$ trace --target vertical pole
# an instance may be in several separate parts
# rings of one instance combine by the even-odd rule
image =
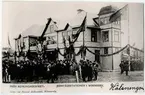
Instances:
[[[119,18],[120,30],[120,47],[119,51],[122,47],[122,31],[121,26],[122,28],[121,23],[121,18]],[[121,63],[123,51],[122,53],[121,51],[120,56],[120,63]]]
[[[120,28],[120,49],[122,46],[122,40],[121,42],[122,38],[122,31],[121,26],[122,28],[121,23],[121,18],[119,19],[120,21],[119,20]]]
[[[30,50],[30,37],[28,35],[28,50]]]
[[[18,60],[19,62],[20,54],[20,45],[19,47],[20,43],[20,39],[19,38],[17,43],[18,47],[18,51],[19,57],[18,55]]]
[[[16,65],[16,38],[15,40],[15,48],[14,59]]]
[[[79,63],[79,67],[80,79],[82,79],[82,74],[81,65]]]
[[[58,48],[58,31],[57,33],[57,50]],[[58,51],[57,54],[57,60],[59,56],[58,55]]]
[[[87,13],[86,11],[86,15],[85,26],[85,30],[83,32],[83,48],[85,46],[85,42],[84,33],[87,28],[86,29],[87,25],[86,27],[87,17]],[[85,56],[83,52],[83,59],[85,59]]]
[[[76,77],[76,82],[79,83],[78,71],[75,71]]]
[[[113,29],[112,28],[113,28],[112,24],[114,23],[112,21],[111,23],[111,31],[112,35],[111,34],[111,39],[112,51],[112,55],[113,53]],[[112,72],[114,69],[114,65],[113,58],[113,54],[112,56]]]
[[[84,46],[84,30],[83,32],[83,48]],[[85,53],[82,53],[83,59],[85,59],[84,54]]]
[[[127,12],[128,16],[127,14],[128,18],[127,16],[128,24],[128,39],[129,51],[129,60],[128,58],[129,62],[129,71],[130,69],[130,35],[129,22],[129,5],[127,5]]]

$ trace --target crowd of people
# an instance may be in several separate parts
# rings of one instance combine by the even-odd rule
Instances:
[[[36,60],[31,60],[19,61],[15,62],[8,60],[3,60],[2,68],[3,82],[11,82],[11,80],[16,80],[18,82],[29,82],[41,80],[47,80],[48,84],[49,82],[53,83],[58,80],[58,76],[61,75],[73,75],[75,76],[77,70],[79,76],[77,76],[85,82],[87,81],[91,81],[93,79],[97,80],[98,73],[99,69],[99,66],[97,62],[93,62],[88,60],[80,60],[80,62],[76,63],[78,62],[67,60],[56,60],[52,61],[48,60],[34,59]]]

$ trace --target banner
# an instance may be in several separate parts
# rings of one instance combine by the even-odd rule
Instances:
[[[128,10],[128,5],[125,5],[125,6],[113,14],[111,15],[109,20],[112,22],[114,22],[118,20],[119,18],[119,20],[123,20],[127,19],[128,12],[127,14]]]
[[[86,15],[79,29],[76,34],[72,35],[72,39],[73,37],[74,41],[72,41],[72,43],[76,42],[78,38],[80,33],[83,31],[85,31],[85,27],[86,19],[87,16]]]

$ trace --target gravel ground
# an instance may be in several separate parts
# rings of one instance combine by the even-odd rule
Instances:
[[[90,82],[113,82],[111,81],[115,82],[119,82],[123,81],[121,82],[134,81],[143,81],[144,79],[144,72],[142,71],[129,71],[129,75],[127,76],[126,77],[125,72],[122,74],[119,73],[121,72],[99,72],[98,75],[98,80],[87,81]],[[76,83],[76,79],[75,76],[71,75],[60,75],[62,76],[58,76],[58,80],[53,81],[56,83]],[[16,80],[12,80],[11,83],[31,83],[29,84],[33,83],[31,84],[35,83],[33,84],[38,83],[47,83],[47,80],[44,80],[40,79],[39,81],[25,82],[17,82]],[[82,83],[83,81],[80,79],[79,81]]]
[[[142,71],[129,71],[128,76],[126,76],[125,72],[122,74],[119,73],[121,72],[99,72],[98,79],[98,80],[92,82],[113,82],[111,81],[115,82],[113,81],[119,82],[117,81],[121,82],[122,80],[122,82],[133,81],[143,81],[144,79],[144,72]]]

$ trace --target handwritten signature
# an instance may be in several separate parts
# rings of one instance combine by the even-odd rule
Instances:
[[[124,86],[123,82],[122,84],[116,83],[111,83],[110,86],[111,86],[109,90],[134,90],[136,93],[140,90],[144,90],[144,88],[142,87],[137,86],[135,87],[131,86],[133,87],[129,86],[130,87]]]

